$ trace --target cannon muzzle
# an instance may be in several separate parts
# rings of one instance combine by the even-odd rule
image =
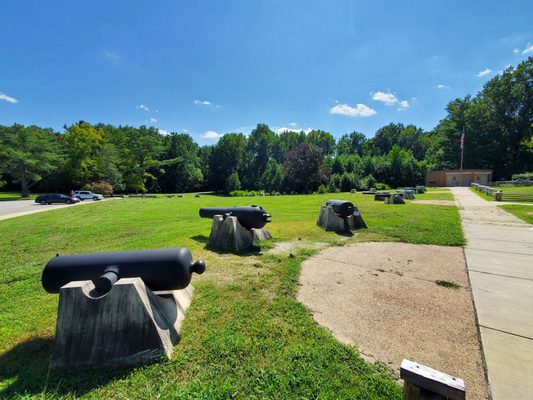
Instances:
[[[331,206],[333,209],[335,213],[344,218],[348,217],[349,216],[354,214],[355,208],[354,204],[350,202],[342,200],[327,200],[325,205]]]
[[[235,216],[243,227],[249,230],[254,228],[259,229],[263,228],[267,223],[271,222],[271,215],[269,214],[260,206],[253,205],[251,206],[243,206],[223,208],[200,208],[199,213],[200,217],[205,218],[212,218],[216,215],[231,216]]]
[[[189,284],[193,273],[202,274],[205,270],[205,263],[201,260],[194,262],[189,250],[185,248],[172,248],[168,249],[142,250],[130,251],[56,256],[49,261],[45,267],[42,276],[42,286],[48,293],[58,293],[61,287],[70,282],[75,281],[92,280],[98,292],[107,293],[118,279],[138,277],[142,279],[146,286],[153,291],[185,289]]]

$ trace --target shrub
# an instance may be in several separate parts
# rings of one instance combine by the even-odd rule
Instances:
[[[522,172],[524,173],[513,174],[512,176],[512,180],[533,180],[533,172]]]
[[[388,190],[390,189],[389,185],[380,182],[376,182],[375,185],[376,189],[379,190]]]
[[[233,172],[233,173],[229,175],[226,181],[225,186],[225,192],[228,193],[241,189],[241,185],[238,174],[237,172]]]
[[[327,193],[327,189],[325,185],[321,184],[318,188],[318,192],[319,194],[323,194]]]
[[[349,191],[354,194],[358,191],[354,188],[353,188]]]
[[[376,183],[376,179],[370,174],[361,179],[360,184],[360,188],[364,190],[367,190],[373,187],[375,187]]]
[[[113,194],[113,187],[110,183],[103,181],[99,182],[92,182],[84,186],[83,190],[88,190],[98,194],[101,194],[105,196],[109,196],[109,195]]]

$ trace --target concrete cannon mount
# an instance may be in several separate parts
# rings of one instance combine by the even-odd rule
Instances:
[[[209,246],[217,249],[234,251],[237,252],[245,251],[257,244],[261,241],[273,238],[266,228],[248,230],[243,227],[235,216],[228,216],[225,218],[221,215],[215,215],[213,218],[212,230],[209,239]]]
[[[140,278],[125,278],[119,280],[107,294],[102,295],[95,290],[93,281],[82,281],[72,282],[62,287],[59,296],[58,315],[54,347],[50,368],[85,368],[95,366],[117,366],[132,365],[150,362],[165,356],[171,358],[173,346],[179,339],[179,331],[187,309],[191,302],[193,290],[191,285],[182,290],[152,292]]]
[[[323,205],[320,210],[319,217],[317,221],[317,225],[318,225],[327,231],[338,231],[336,232],[348,231],[360,228],[365,228],[367,227],[361,216],[360,212],[356,210],[353,215],[343,218],[337,215],[332,207],[327,205]]]

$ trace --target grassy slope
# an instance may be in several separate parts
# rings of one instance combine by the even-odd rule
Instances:
[[[494,197],[488,195],[482,192],[478,191],[473,188],[469,188],[470,192],[471,191],[482,198],[488,201],[495,201]]]
[[[222,198],[213,196],[147,199],[125,199],[54,211],[0,221],[0,300],[0,397],[27,394],[47,397],[72,396],[100,397],[229,398],[400,398],[400,390],[389,378],[388,370],[364,363],[353,349],[338,343],[329,333],[314,323],[307,309],[295,300],[300,263],[314,251],[308,249],[315,241],[340,244],[342,236],[322,231],[315,224],[320,204],[328,198],[350,199],[356,203],[370,229],[348,240],[397,240],[406,242],[457,245],[464,243],[456,207],[413,204],[385,205],[361,194],[328,195],[251,198]],[[131,370],[89,371],[72,374],[47,373],[57,306],[57,295],[46,294],[40,286],[40,274],[45,263],[56,254],[178,246],[190,247],[195,258],[205,258],[208,269],[204,275],[194,277],[195,296],[182,330],[182,339],[172,360]],[[266,254],[265,250],[273,243],[263,244],[263,254],[234,255],[213,253],[205,248],[212,222],[196,216],[200,206],[234,205],[260,203],[274,216],[269,228],[276,241],[297,241],[304,248],[291,257]],[[447,192],[418,195],[417,199],[441,199]]]
[[[517,217],[521,219],[530,224],[533,224],[533,206],[508,204],[509,205],[505,205],[499,206],[503,209],[513,214]]]

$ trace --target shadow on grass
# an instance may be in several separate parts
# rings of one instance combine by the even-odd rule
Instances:
[[[15,398],[39,394],[74,395],[82,395],[100,386],[106,385],[110,381],[123,378],[131,372],[133,368],[104,368],[80,370],[49,370],[49,364],[53,346],[53,338],[33,338],[25,342],[21,343],[4,353],[0,355],[0,382],[4,382],[5,386],[0,391],[0,398]]]
[[[195,236],[189,237],[199,243],[204,244],[204,249],[214,252],[221,255],[224,254],[234,254],[238,256],[257,256],[262,255],[261,248],[257,246],[253,246],[246,250],[238,252],[233,251],[228,249],[228,250],[223,249],[215,248],[209,245],[209,237],[202,235],[197,235]]]
[[[350,231],[335,231],[335,234],[339,236],[349,237],[353,237],[355,235]]]

